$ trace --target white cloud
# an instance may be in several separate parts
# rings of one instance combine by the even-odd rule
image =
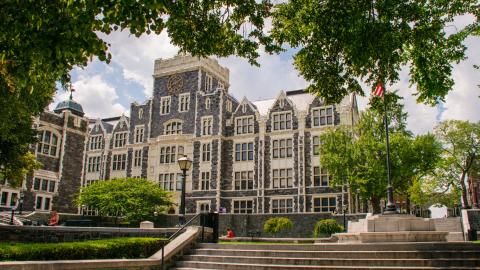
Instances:
[[[73,82],[73,88],[76,90],[73,94],[74,100],[82,105],[83,109],[87,116],[94,118],[103,118],[120,115],[126,111],[126,108],[119,102],[117,93],[116,93],[114,88],[104,81],[100,75],[96,75],[91,77],[87,77],[81,76],[77,81]],[[69,97],[70,93],[61,90],[56,93],[54,104],[66,99]]]
[[[143,35],[138,38],[132,35],[127,31],[116,31],[107,36],[103,36],[111,45],[110,50],[112,57],[112,62],[118,64],[123,70],[123,77],[127,80],[133,81],[141,85],[144,89],[144,94],[151,97],[153,85],[152,74],[153,74],[154,60],[160,58],[168,58],[172,57],[178,52],[178,48],[170,44],[170,39],[165,31],[158,35]]]
[[[455,66],[453,74],[455,85],[452,91],[447,95],[445,103],[445,110],[442,115],[441,120],[454,119],[476,121],[480,121],[480,89],[478,86],[480,83],[480,71],[473,68],[474,64],[480,64],[480,50],[477,49],[480,47],[480,38],[470,38],[467,43],[468,48],[469,46],[468,55],[469,59]]]
[[[244,95],[251,101],[262,99],[268,99],[277,97],[279,92],[282,90],[286,91],[300,89],[307,87],[307,83],[303,78],[299,76],[297,71],[293,68],[293,60],[283,58],[278,55],[269,55],[263,52],[258,60],[261,65],[260,67],[250,65],[247,60],[237,57],[231,57],[219,59],[220,64],[226,67],[230,70],[230,87],[229,92],[240,100]]]

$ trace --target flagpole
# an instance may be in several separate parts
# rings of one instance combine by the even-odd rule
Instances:
[[[391,182],[390,158],[390,152],[389,131],[389,127],[387,115],[386,94],[386,92],[385,85],[382,83],[384,94],[383,93],[384,113],[383,120],[384,120],[386,136],[386,146],[387,154],[386,158],[387,174],[387,184],[388,182],[387,191],[387,204],[383,214],[389,215],[392,214],[397,214],[397,208],[394,201],[393,190],[393,188]]]

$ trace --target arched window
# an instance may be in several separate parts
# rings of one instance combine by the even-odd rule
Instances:
[[[138,119],[142,119],[143,117],[143,108],[140,108],[138,112]]]
[[[178,121],[174,121],[165,124],[164,133],[166,135],[182,134],[182,122]]]
[[[208,96],[205,101],[205,107],[206,109],[210,109],[211,104],[211,100]]]
[[[58,144],[59,140],[57,135],[51,131],[48,130],[38,131],[38,134],[37,153],[45,155],[53,156],[53,157],[57,156],[57,152]]]

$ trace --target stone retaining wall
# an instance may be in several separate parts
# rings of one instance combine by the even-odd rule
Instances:
[[[177,230],[174,228],[149,229],[129,228],[94,227],[67,227],[59,226],[55,227],[37,226],[20,226],[0,225],[0,242],[6,242],[10,241],[17,242],[65,242],[87,240],[120,237],[167,237]]]

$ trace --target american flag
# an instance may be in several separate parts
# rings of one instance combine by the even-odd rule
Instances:
[[[381,97],[383,97],[384,92],[384,88],[383,88],[381,83],[379,83],[376,87],[374,91],[373,90],[373,95]]]

